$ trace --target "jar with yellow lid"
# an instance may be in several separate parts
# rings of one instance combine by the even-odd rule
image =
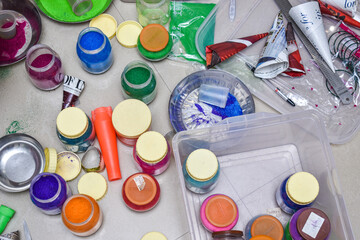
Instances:
[[[133,150],[133,156],[139,170],[145,173],[152,175],[158,175],[164,172],[168,168],[170,161],[170,147],[167,141],[163,135],[157,132],[153,131],[149,131],[144,133],[139,137]]]
[[[120,141],[126,145],[130,146],[134,146],[139,136],[150,129],[152,119],[150,110],[148,106],[140,100],[134,99],[128,99],[121,102],[114,108],[112,116],[112,122],[117,135]]]
[[[285,212],[289,214],[294,214],[298,210],[312,205],[319,193],[319,184],[317,180],[311,173],[305,172],[297,172],[284,180],[276,192],[276,199],[277,203],[281,209]]]
[[[80,109],[76,107],[70,107],[62,110],[58,115],[56,121],[56,127],[57,135],[60,140],[63,144],[66,150],[74,152],[84,152],[93,144],[95,137],[95,131],[92,123],[89,117]]]
[[[191,153],[186,160],[183,165],[183,172],[186,186],[191,192],[203,194],[211,191],[215,186],[219,177],[220,171],[220,166],[217,158],[214,153],[207,149],[197,149]]]

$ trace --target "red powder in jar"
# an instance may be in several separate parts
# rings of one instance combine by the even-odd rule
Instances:
[[[6,23],[0,28],[4,29],[8,28],[13,25],[13,22],[8,22]]]
[[[0,52],[0,61],[4,61],[11,60],[15,57],[17,53],[24,45],[26,43],[25,30],[27,24],[26,20],[22,22],[17,22],[16,27],[16,34],[13,38],[9,39],[4,39],[0,38],[0,47],[1,45]],[[12,24],[10,21],[2,26],[2,28],[6,28],[9,27],[8,24]]]

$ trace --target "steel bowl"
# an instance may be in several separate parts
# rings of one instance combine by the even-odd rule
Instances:
[[[0,138],[0,189],[9,192],[20,192],[29,189],[31,181],[36,175],[44,171],[45,161],[45,155],[41,144],[31,136],[24,134],[15,133]]]

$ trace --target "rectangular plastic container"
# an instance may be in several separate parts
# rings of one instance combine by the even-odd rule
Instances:
[[[306,111],[299,113],[276,115],[259,113],[230,118],[221,124],[208,128],[185,131],[177,133],[172,140],[175,160],[180,180],[192,240],[212,240],[211,234],[202,226],[199,215],[201,203],[210,195],[219,193],[228,195],[236,202],[239,210],[239,221],[233,229],[243,231],[248,221],[255,216],[262,214],[273,214],[285,225],[291,217],[280,210],[275,200],[275,193],[277,188],[286,177],[293,173],[300,171],[306,171],[311,173],[318,179],[320,186],[320,193],[313,206],[322,210],[330,217],[332,230],[330,240],[355,240],[354,235],[352,231],[345,205],[339,186],[330,146],[322,123],[314,111]],[[201,195],[193,193],[186,189],[182,170],[182,166],[188,155],[193,151],[200,148],[210,149],[218,157],[220,164],[220,175],[216,188],[209,193]]]

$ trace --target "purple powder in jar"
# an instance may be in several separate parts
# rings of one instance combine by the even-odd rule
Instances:
[[[42,200],[46,200],[51,198],[55,196],[56,192],[57,193],[60,186],[59,182],[58,181],[54,176],[48,175],[43,175],[45,176],[41,176],[35,183],[33,187],[33,195],[37,198]]]

